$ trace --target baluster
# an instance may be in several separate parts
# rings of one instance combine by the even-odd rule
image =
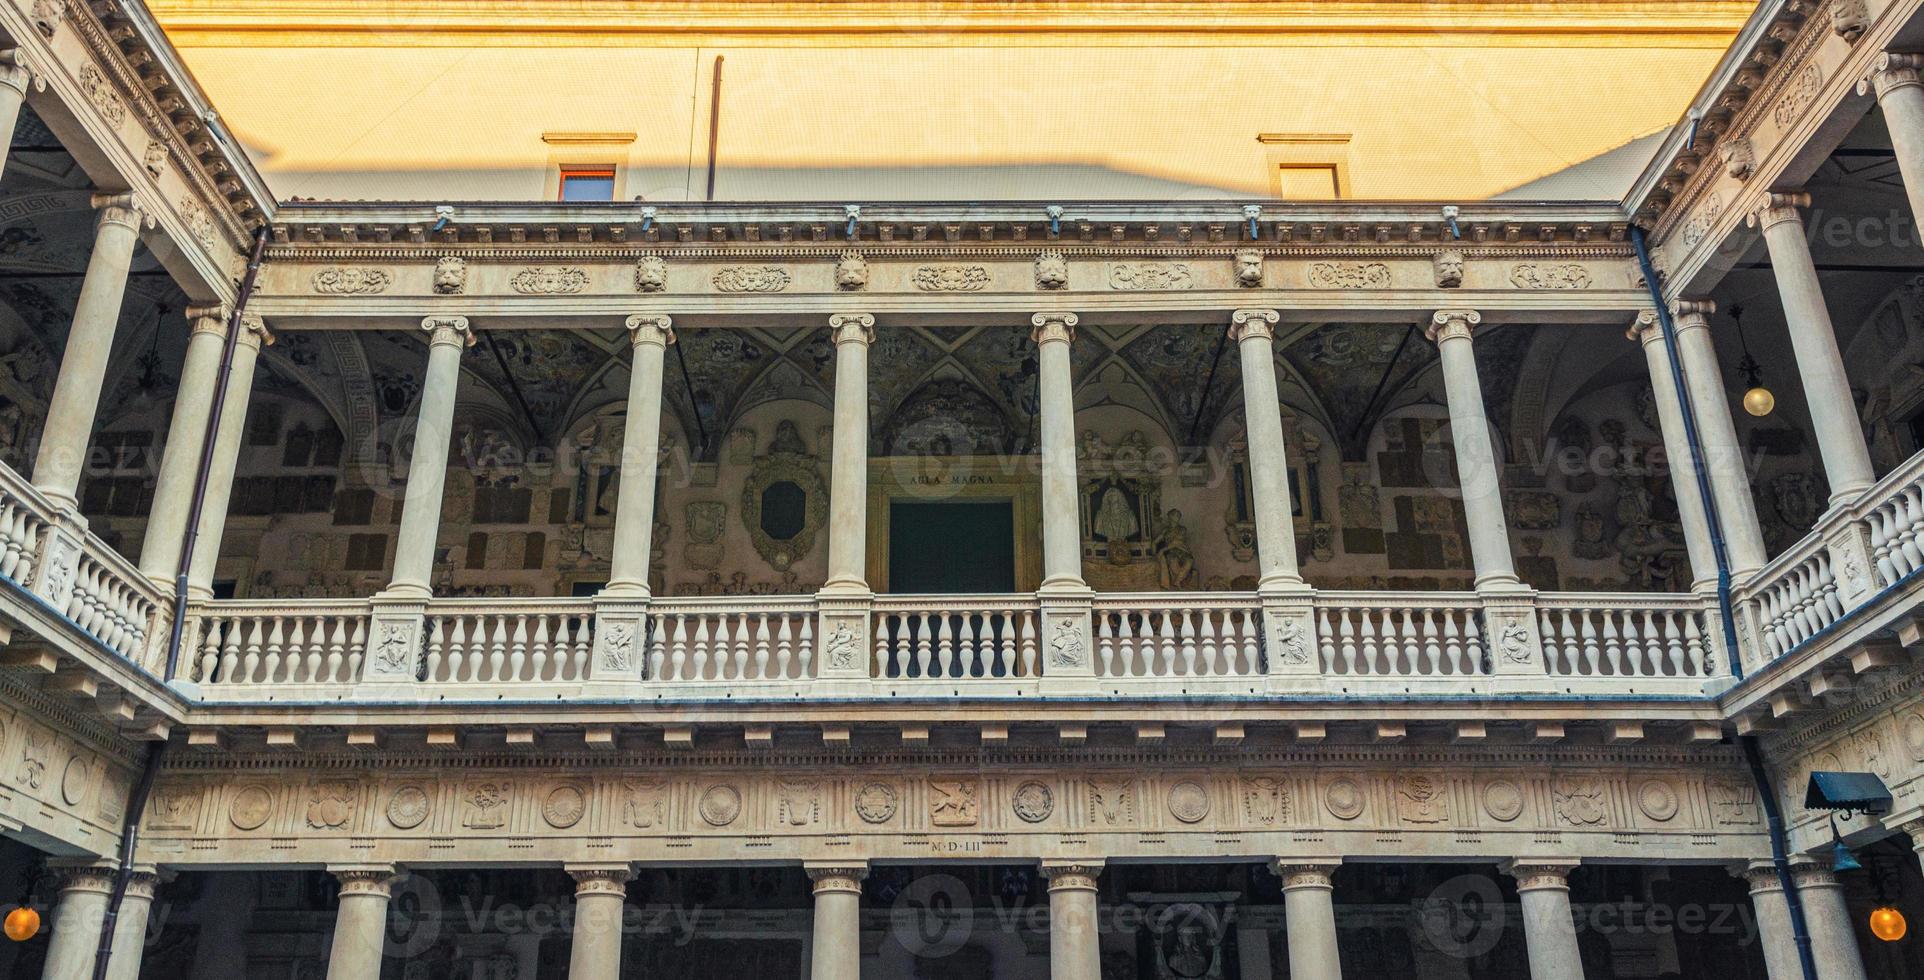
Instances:
[[[329,679],[324,676],[329,616],[316,616],[312,618],[312,632],[308,634],[309,617],[303,616],[296,622],[296,635],[292,642],[294,647],[303,653],[299,681],[305,683],[320,682]]]
[[[15,531],[19,508],[9,500],[0,510],[0,576],[18,581],[15,573],[21,563],[22,549]]]
[[[307,636],[307,616],[295,616],[285,653],[286,679],[293,683],[308,683],[317,679],[321,649],[317,628],[316,642],[310,648]]]
[[[777,618],[774,641],[775,677],[785,680],[793,677],[792,670],[794,666],[793,655],[793,638],[791,630],[791,616],[782,613]]]
[[[1038,652],[1034,632],[1034,611],[1025,609],[1020,611],[1020,652],[1022,677],[1039,677]]]
[[[955,645],[950,633],[948,613],[944,612],[929,613],[929,620],[933,623],[935,656],[933,677],[954,677],[953,671],[955,664]]]
[[[1893,559],[1892,546],[1897,533],[1895,523],[1902,506],[1900,498],[1872,511],[1869,516],[1871,555],[1876,580],[1885,586],[1893,583],[1902,575]]]
[[[275,683],[283,679],[280,672],[284,642],[284,622],[281,616],[275,614],[270,621],[265,642],[260,648],[260,680],[265,683]]]
[[[752,626],[751,613],[738,611],[735,615],[734,650],[734,678],[747,678],[752,652],[751,632]]]
[[[1119,610],[1114,613],[1118,631],[1118,646],[1115,666],[1110,676],[1139,676],[1138,659],[1146,660],[1149,655],[1146,649],[1150,631],[1146,622],[1139,619],[1133,611]],[[1139,622],[1143,627],[1139,635],[1137,628]]]
[[[1213,610],[1202,609],[1197,612],[1199,621],[1198,636],[1200,673],[1207,675],[1220,676],[1235,672],[1218,658],[1222,648],[1218,647],[1214,618],[1216,614]],[[1226,610],[1222,613],[1225,620],[1225,634],[1230,629],[1229,618],[1233,613]],[[1225,644],[1228,649],[1233,651],[1233,645]]]
[[[532,615],[534,629],[528,647],[528,679],[537,682],[550,680],[549,673],[552,658],[555,680],[560,680],[565,670],[560,657],[551,657],[550,619],[555,619],[555,635],[565,636],[571,613],[552,614],[543,612]]]
[[[1623,661],[1623,645],[1615,620],[1608,610],[1599,610],[1595,613],[1601,621],[1601,636],[1603,660],[1608,673],[1612,675],[1621,675],[1626,672]]]
[[[669,616],[672,626],[672,630],[667,641],[668,663],[664,679],[679,681],[687,679],[690,644],[687,631],[687,615],[676,613]]]
[[[223,621],[211,615],[204,614],[200,617],[201,629],[197,661],[198,673],[195,679],[204,684],[223,682],[228,679],[219,675],[219,650],[220,636],[223,630]]]
[[[707,679],[710,655],[709,634],[709,616],[696,613],[693,617],[694,623],[694,631],[687,672],[678,679],[692,681]]]
[[[720,680],[735,676],[730,674],[732,655],[730,621],[733,617],[728,613],[722,613],[715,616],[715,629],[713,633],[710,659],[713,667],[712,679]],[[710,674],[704,671],[702,679],[711,679]]]
[[[1337,611],[1338,621],[1338,632],[1340,656],[1345,673],[1354,675],[1360,673],[1354,625],[1352,621],[1352,609],[1342,608]]]
[[[571,641],[572,656],[569,680],[579,680],[587,678],[594,645],[594,630],[595,622],[591,611],[575,617],[570,617],[572,634]],[[557,645],[557,652],[561,648]]]
[[[531,678],[524,672],[528,659],[528,641],[527,622],[529,614],[513,614],[514,626],[509,636],[508,645],[507,672],[505,676],[497,675],[495,680],[499,681],[504,679],[519,682],[527,681]]]
[[[1408,663],[1410,673],[1417,676],[1428,676],[1441,673],[1440,666],[1429,658],[1428,652],[1418,638],[1415,623],[1415,611],[1408,606],[1398,610],[1385,612],[1385,637],[1393,635],[1394,653],[1392,657],[1392,664],[1402,661]]]
[[[1099,676],[1115,676],[1114,664],[1116,637],[1113,621],[1118,614],[1106,611],[1099,611],[1096,615],[1097,628],[1096,651],[1096,668]],[[1122,629],[1127,630],[1126,619]]]
[[[1833,573],[1827,556],[1822,566],[1824,582],[1823,597],[1825,601],[1826,614],[1822,626],[1827,627],[1842,618],[1844,611],[1836,580]]]
[[[494,624],[488,654],[488,680],[497,682],[507,679],[505,674],[509,637],[506,627],[506,616],[497,615],[490,617]]]
[[[1458,673],[1469,674],[1476,673],[1473,650],[1467,650],[1457,623],[1459,617],[1457,609],[1445,609],[1440,614],[1442,635],[1441,644],[1444,660],[1452,664]],[[1474,621],[1474,615],[1467,618]]]
[[[797,649],[799,656],[799,677],[810,678],[814,676],[813,668],[816,651],[812,638],[812,630],[813,616],[805,615],[801,618],[797,634]]]
[[[957,627],[966,630],[967,638],[965,649],[966,660],[963,666],[963,676],[977,678],[987,676],[989,672],[989,663],[993,655],[993,636],[985,634],[989,621],[986,612],[961,612]]]
[[[772,655],[772,638],[768,613],[764,611],[757,615],[750,660],[751,676],[755,679],[769,679],[770,662]]]
[[[1637,627],[1635,612],[1628,610],[1619,613],[1623,621],[1622,634],[1625,674],[1635,676],[1645,676],[1647,670],[1654,674],[1661,671],[1652,663],[1651,650],[1647,644],[1653,639]]]
[[[1377,641],[1376,621],[1380,611],[1373,608],[1360,609],[1360,624],[1358,640],[1359,654],[1365,666],[1365,673],[1374,674],[1395,674],[1395,667],[1394,663],[1385,665],[1380,658],[1380,648]]]
[[[1006,608],[999,612],[998,619],[1000,631],[996,661],[994,667],[993,676],[1000,677],[1014,676],[1016,669],[1014,613]]]
[[[338,683],[343,681],[342,671],[345,664],[345,651],[347,638],[345,617],[337,616],[322,617],[321,624],[324,630],[331,622],[331,629],[327,630],[326,650],[319,669],[314,679],[325,683]],[[319,650],[319,638],[317,629],[316,649]]]
[[[262,620],[258,617],[251,620],[241,658],[241,679],[247,683],[260,683],[262,679],[257,672],[261,662],[263,627]]]
[[[349,639],[346,655],[346,668],[343,680],[351,680],[358,678],[364,655],[368,623],[366,619],[356,616],[354,623],[354,627]]]
[[[1155,644],[1151,649],[1147,675],[1159,677],[1174,675],[1176,668],[1176,632],[1168,610],[1164,609],[1159,614],[1145,613],[1145,623],[1155,622]]]
[[[1893,547],[1895,553],[1902,556],[1906,575],[1924,566],[1924,551],[1920,551],[1919,539],[1920,533],[1924,533],[1924,486],[1914,484],[1907,488],[1902,497],[1902,513],[1898,520]]]
[[[1324,608],[1316,608],[1315,615],[1319,668],[1320,672],[1326,674],[1336,673],[1339,655],[1330,621],[1328,610]],[[1272,657],[1281,655],[1281,651],[1269,651]]]
[[[1602,651],[1595,626],[1588,610],[1576,610],[1576,614],[1580,630],[1581,651],[1584,668],[1583,673],[1590,676],[1596,676],[1602,672],[1601,663]]]
[[[1705,638],[1699,627],[1697,614],[1693,612],[1683,612],[1682,617],[1687,672],[1693,676],[1706,676],[1708,672]]]
[[[658,613],[647,617],[643,622],[647,630],[646,679],[652,681],[663,680],[667,657],[667,632],[671,616]]]
[[[1494,664],[1487,662],[1485,641],[1479,625],[1480,617],[1473,613],[1466,613],[1464,630],[1466,673],[1481,674],[1494,672]]]
[[[243,673],[240,653],[242,648],[243,621],[237,617],[226,620],[221,655],[220,678],[226,683],[247,683],[250,679]]]
[[[913,668],[907,676],[925,678],[931,675],[933,659],[933,617],[930,613],[908,614],[905,618],[916,631]]]
[[[1184,609],[1175,611],[1175,625],[1177,645],[1181,660],[1179,672],[1183,676],[1195,676],[1198,670],[1197,663],[1196,634],[1193,624],[1193,619],[1196,614],[1195,610]]]

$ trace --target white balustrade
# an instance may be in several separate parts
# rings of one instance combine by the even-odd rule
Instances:
[[[193,661],[182,670],[211,691],[231,687],[299,684],[349,684],[358,678],[368,639],[370,608],[366,601],[286,600],[278,601],[228,601],[199,604],[189,608],[190,625],[186,639]]]
[[[667,682],[800,680],[815,677],[814,604],[811,596],[772,596],[753,599],[658,599],[651,603],[646,678]]]
[[[1481,602],[1474,593],[1419,593],[1403,595],[1356,592],[1324,592],[1315,596],[1316,625],[1322,673],[1335,675],[1397,677],[1488,675],[1490,668],[1480,618]]]
[[[31,586],[31,577],[48,524],[47,514],[26,497],[13,495],[10,483],[0,483],[0,533],[0,575],[24,587]]]
[[[1095,673],[1103,677],[1214,677],[1259,675],[1266,672],[1260,604],[1254,594],[1165,594],[1101,595],[1095,602]]]
[[[164,656],[164,649],[150,643],[154,628],[164,621],[165,600],[144,576],[113,551],[90,537],[75,569],[73,585],[65,610],[67,617],[110,648],[146,669],[156,670],[155,653]]]
[[[1781,656],[1841,618],[1844,611],[1831,566],[1831,557],[1821,538],[1813,535],[1767,565],[1747,590],[1747,606],[1753,611],[1758,631],[1757,640],[1766,661]]]
[[[463,599],[431,601],[425,621],[421,678],[426,684],[575,682],[585,679],[593,643],[593,607],[590,599]]]
[[[1713,670],[1712,643],[1704,601],[1695,597],[1624,594],[1566,594],[1538,597],[1538,620],[1545,670],[1552,676],[1705,677]]]
[[[1866,492],[1858,505],[1868,525],[1876,579],[1879,587],[1889,587],[1924,568],[1924,453],[1919,453]]]
[[[892,679],[989,679],[1034,678],[1040,674],[1038,605],[1031,596],[893,596],[880,597],[874,602],[874,644],[871,676]]]

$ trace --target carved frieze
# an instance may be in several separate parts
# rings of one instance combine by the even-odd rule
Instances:
[[[112,126],[119,127],[126,117],[126,107],[120,95],[109,80],[92,63],[81,65],[77,74],[78,80],[83,91],[104,119]]]
[[[468,279],[468,270],[466,260],[456,256],[444,256],[438,260],[433,274],[432,289],[437,295],[455,295],[465,292]]]
[[[585,269],[578,267],[534,267],[519,271],[510,279],[510,286],[515,292],[530,295],[564,295],[581,293],[588,288],[590,277]]]
[[[870,274],[869,266],[865,258],[860,252],[850,250],[842,253],[837,262],[835,269],[835,280],[837,289],[843,291],[859,291],[868,285]]]
[[[1059,250],[1044,250],[1035,260],[1033,274],[1036,287],[1045,290],[1058,290],[1066,287],[1068,280],[1068,265],[1064,253]]]
[[[1182,263],[1112,263],[1109,268],[1108,282],[1111,288],[1117,290],[1153,291],[1186,290],[1192,288],[1193,280],[1189,265]]]
[[[991,277],[986,267],[975,265],[940,265],[917,267],[911,277],[911,281],[918,290],[933,292],[972,292],[981,291],[989,285]]]
[[[646,293],[663,292],[667,287],[667,267],[664,258],[658,255],[645,255],[637,260],[634,272],[634,282],[637,292]]]
[[[1382,263],[1356,263],[1316,262],[1309,265],[1307,272],[1307,279],[1311,287],[1321,289],[1382,289],[1392,286],[1392,278],[1388,266]]]
[[[326,267],[316,271],[310,280],[313,292],[334,295],[365,295],[383,293],[392,283],[392,274],[385,270],[353,267]]]
[[[718,291],[729,293],[763,293],[784,291],[792,280],[787,270],[773,266],[737,266],[720,269],[713,274],[711,282]]]
[[[1787,132],[1821,92],[1824,80],[1823,68],[1813,61],[1799,69],[1786,85],[1773,109],[1773,118],[1780,132]]]
[[[1516,288],[1543,290],[1568,290],[1587,289],[1592,286],[1592,279],[1587,269],[1579,264],[1526,264],[1516,265],[1511,271],[1510,281]]]

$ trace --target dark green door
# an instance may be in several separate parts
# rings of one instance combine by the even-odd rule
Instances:
[[[1010,500],[987,501],[890,502],[889,583],[891,593],[982,593],[1003,594],[1015,592],[1013,508]]]

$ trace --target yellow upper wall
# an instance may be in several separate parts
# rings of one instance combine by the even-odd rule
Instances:
[[[560,164],[618,164],[618,197],[676,202],[705,196],[714,65],[723,58],[715,197],[725,200],[1033,199],[1267,197],[1335,176],[1347,198],[1479,199],[1564,169],[1674,122],[1753,7],[1749,2],[1123,2],[884,3],[853,0],[391,2],[368,8],[343,0],[152,0],[151,7],[278,195],[313,199],[551,199]],[[1569,182],[1571,196],[1604,199],[1622,193],[1621,177]],[[635,133],[633,142],[569,143],[556,134]]]

